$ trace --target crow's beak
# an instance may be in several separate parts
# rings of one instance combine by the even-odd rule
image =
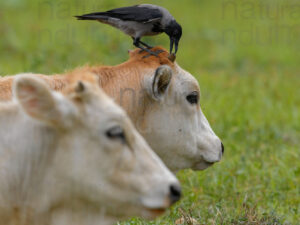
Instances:
[[[177,53],[178,49],[179,40],[175,40],[175,55]]]
[[[172,38],[170,38],[170,54],[172,54],[173,47],[174,43],[174,39]]]

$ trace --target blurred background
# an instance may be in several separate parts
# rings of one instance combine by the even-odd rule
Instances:
[[[225,144],[225,156],[221,162],[203,172],[194,172],[190,170],[181,171],[177,175],[183,185],[184,198],[162,217],[151,222],[136,218],[121,224],[173,224],[183,216],[192,217],[200,224],[300,224],[300,70],[300,2],[296,0],[213,0],[151,0],[147,1],[125,0],[8,0],[0,2],[0,75],[30,72],[50,74],[59,73],[87,64],[115,65],[124,62],[128,57],[127,49],[133,49],[132,40],[114,28],[92,21],[78,21],[72,16],[142,3],[158,4],[167,8],[183,27],[183,33],[177,57],[178,64],[196,77],[200,83],[202,108],[212,127]],[[169,41],[166,35],[144,38],[147,43],[169,47]]]

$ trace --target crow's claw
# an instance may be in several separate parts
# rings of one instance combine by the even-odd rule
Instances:
[[[159,54],[165,51],[162,50],[158,50],[154,51],[155,52],[151,51],[147,52],[150,53],[144,56],[143,57],[143,58],[147,58],[151,56],[152,55],[158,57],[159,57]]]

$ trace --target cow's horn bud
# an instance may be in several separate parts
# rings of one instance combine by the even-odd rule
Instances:
[[[85,89],[85,87],[82,81],[79,81],[75,89],[76,92],[79,93],[83,92]]]

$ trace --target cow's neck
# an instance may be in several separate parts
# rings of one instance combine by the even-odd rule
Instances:
[[[146,91],[143,87],[143,83],[145,72],[152,70],[143,68],[143,69],[137,66],[132,66],[125,63],[117,66],[108,66],[94,67],[90,68],[90,71],[99,76],[99,84],[107,94],[115,100],[128,114],[135,123],[135,118],[143,118],[143,114],[145,114],[148,99]]]
[[[57,135],[52,129],[39,124],[32,120],[15,106],[11,108],[0,112],[0,124],[1,128],[0,133],[0,154],[2,159],[0,162],[0,169],[2,172],[0,175],[0,207],[10,208],[18,207],[20,210],[33,202],[36,197],[41,193],[43,186],[43,182],[51,159],[56,145]],[[1,206],[1,202],[6,205]],[[6,114],[10,112],[10,116]]]

